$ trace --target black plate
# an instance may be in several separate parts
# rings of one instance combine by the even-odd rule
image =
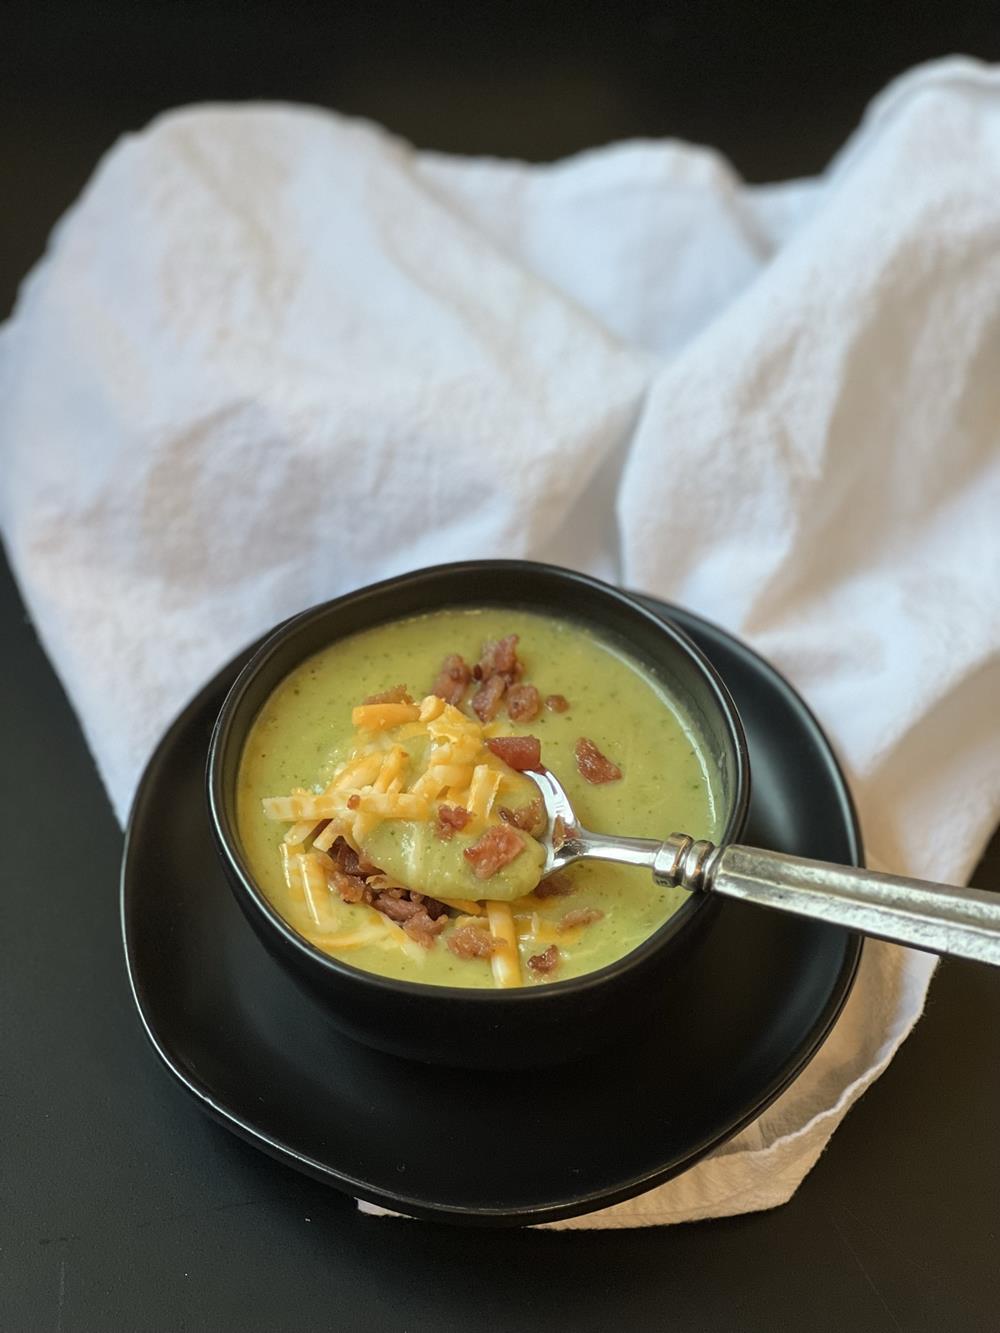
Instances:
[[[133,994],[148,1036],[170,1071],[214,1118],[264,1151],[358,1197],[420,1217],[476,1225],[518,1225],[579,1215],[635,1195],[679,1173],[755,1117],[789,1084],[818,1048],[848,996],[860,957],[861,939],[842,930],[728,902],[670,982],[642,1031],[599,1059],[541,1074],[498,1074],[425,1067],[380,1054],[341,1037],[268,956],[239,910],[215,856],[205,805],[204,766],[212,724],[246,653],[209,683],[170,728],[147,767],[135,799],[126,838],[121,891],[124,946]],[[693,637],[724,677],[742,714],[750,747],[753,789],[747,840],[795,854],[860,864],[860,837],[848,789],[827,742],[800,698],[770,666],[730,636],[688,613],[649,602]]]

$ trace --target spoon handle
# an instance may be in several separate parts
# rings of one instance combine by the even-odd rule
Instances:
[[[656,877],[692,889],[699,889],[831,924],[931,952],[955,955],[1000,966],[1000,894],[893,876],[861,868],[841,866],[740,845],[717,848],[708,843],[696,843],[682,835],[673,835],[663,847],[672,849],[674,856],[661,858]]]

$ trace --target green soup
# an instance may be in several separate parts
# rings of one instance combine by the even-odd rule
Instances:
[[[442,611],[377,627],[340,641],[306,661],[275,689],[253,724],[242,755],[237,792],[237,824],[248,864],[263,893],[294,929],[346,962],[384,975],[432,984],[489,988],[495,984],[488,959],[456,957],[442,935],[430,948],[402,949],[365,936],[374,910],[329,892],[318,906],[285,880],[280,848],[287,826],[265,817],[262,800],[299,789],[322,791],[354,744],[352,708],[366,698],[404,682],[416,700],[429,692],[445,654],[458,653],[474,664],[485,641],[517,633],[524,676],[543,696],[562,695],[569,705],[562,713],[545,708],[528,724],[510,722],[503,708],[495,721],[500,734],[531,734],[541,740],[542,762],[560,778],[583,825],[598,831],[661,838],[676,830],[711,839],[719,835],[718,783],[687,717],[662,684],[615,644],[604,641],[581,624],[524,611],[488,608]],[[557,943],[559,963],[548,979],[563,979],[601,968],[631,951],[669,918],[686,896],[682,891],[657,889],[647,871],[589,861],[565,870],[571,894],[539,898],[532,892],[512,902],[525,984],[544,980],[527,963],[549,944]],[[580,737],[587,737],[622,770],[620,780],[593,785],[579,773],[574,750]],[[562,925],[567,914],[594,908],[600,917],[584,925]],[[325,947],[322,937],[343,939],[353,934],[350,948]],[[441,897],[473,896],[472,879],[461,894],[442,892]]]

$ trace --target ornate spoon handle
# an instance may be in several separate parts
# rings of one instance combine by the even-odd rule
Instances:
[[[806,859],[736,844],[720,847],[675,833],[662,846],[654,858],[653,873],[657,883],[713,893],[832,924],[930,952],[954,955],[1000,966],[1000,895],[970,888],[961,888]]]

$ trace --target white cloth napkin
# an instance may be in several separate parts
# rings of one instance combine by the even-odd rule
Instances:
[[[820,179],[751,189],[712,151],[673,142],[629,142],[545,166],[420,154],[372,125],[288,105],[211,106],[174,112],[113,148],[56,232],[0,338],[0,518],[10,556],[32,615],[79,715],[120,819],[155,740],[191,693],[235,651],[293,610],[406,568],[465,556],[532,556],[578,566],[690,606],[748,639],[797,683],[834,739],[857,797],[871,860],[894,870],[961,882],[1000,814],[1000,73],[966,60],[948,60],[904,76],[874,103],[859,131]],[[887,945],[870,945],[846,1012],[808,1070],[754,1125],[676,1181],[573,1225],[632,1226],[768,1208],[789,1198],[854,1100],[885,1067],[921,1012],[933,962]]]

